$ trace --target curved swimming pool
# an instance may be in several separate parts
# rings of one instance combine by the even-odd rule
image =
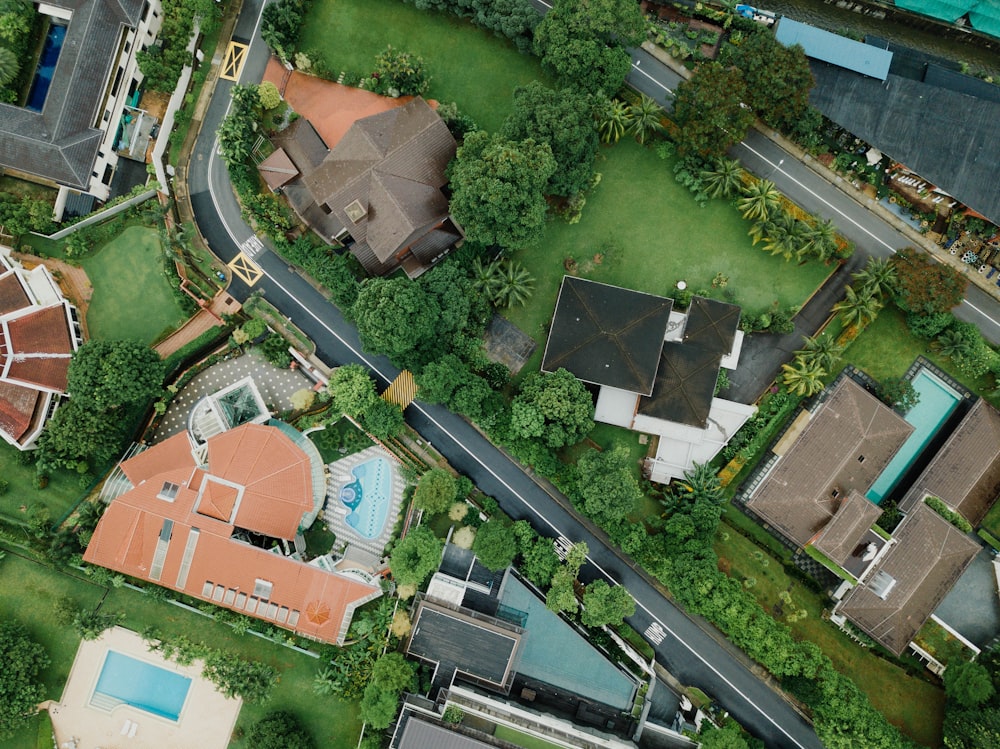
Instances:
[[[376,457],[360,464],[351,470],[355,480],[341,487],[339,495],[340,501],[351,511],[346,518],[347,524],[365,539],[375,539],[382,533],[389,513],[392,495],[392,464],[386,457]]]

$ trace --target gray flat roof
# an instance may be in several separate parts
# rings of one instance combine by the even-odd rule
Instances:
[[[397,749],[492,749],[495,745],[459,733],[411,716],[407,718],[399,739],[396,745]]]
[[[434,663],[440,664],[442,668],[452,668],[475,678],[484,680],[502,687],[506,683],[520,640],[520,634],[512,630],[508,631],[490,622],[477,620],[466,614],[424,601],[419,604],[413,626],[413,631],[407,649],[409,655]]]
[[[835,65],[880,80],[885,80],[893,57],[892,53],[794,20],[786,17],[781,17],[775,26],[775,39],[786,46],[801,45],[808,57]]]

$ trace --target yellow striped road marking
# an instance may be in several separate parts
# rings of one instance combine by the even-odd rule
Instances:
[[[263,270],[241,251],[227,266],[242,280],[249,286],[253,286],[263,277]]]
[[[220,77],[225,80],[238,81],[246,56],[248,45],[233,41],[230,41],[222,66]]]

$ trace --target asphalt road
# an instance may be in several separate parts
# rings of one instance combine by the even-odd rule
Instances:
[[[464,420],[440,407],[417,402],[407,410],[407,421],[441,452],[456,469],[469,476],[484,492],[496,497],[503,509],[516,519],[528,519],[544,536],[562,536],[589,544],[591,563],[582,574],[585,580],[601,576],[626,586],[638,602],[638,611],[629,623],[642,633],[653,625],[656,658],[684,684],[695,685],[714,697],[744,725],[770,747],[821,747],[811,727],[777,694],[743,665],[743,659],[688,617],[571,512],[565,499],[551,496]],[[318,357],[331,364],[359,362],[370,368],[384,386],[398,372],[386,359],[363,354],[356,331],[325,298],[275,254],[265,249],[254,256],[266,276],[252,289],[263,291],[266,298],[316,342]],[[198,225],[215,254],[227,263],[254,234],[241,218],[223,163],[215,153],[215,131],[228,109],[230,82],[219,81],[189,167],[189,190]],[[256,20],[263,0],[246,0],[234,37],[254,40],[240,80],[260,81],[268,55],[256,32]],[[243,300],[252,290],[235,276],[229,292]]]

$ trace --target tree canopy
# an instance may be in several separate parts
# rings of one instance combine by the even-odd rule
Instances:
[[[642,492],[629,461],[629,452],[624,445],[619,444],[603,452],[589,451],[580,458],[577,464],[579,475],[577,492],[583,501],[583,508],[587,515],[599,522],[602,526],[620,522],[636,509],[642,497]]]
[[[519,545],[510,520],[502,514],[497,514],[480,527],[477,532],[472,548],[482,564],[489,569],[495,571],[502,570],[509,566],[517,555],[519,550]]]
[[[315,745],[313,738],[295,715],[287,711],[275,711],[267,714],[253,725],[247,733],[247,743],[255,749],[314,749]]]
[[[391,723],[397,710],[400,694],[405,690],[413,689],[415,681],[415,667],[399,653],[391,652],[381,656],[373,665],[370,683],[366,687],[360,703],[361,717],[375,729],[384,729]]]
[[[976,708],[994,696],[996,690],[989,671],[979,663],[973,662],[960,661],[948,665],[943,678],[946,694],[949,701],[953,701],[963,708]]]
[[[447,511],[455,500],[457,493],[457,483],[455,477],[442,467],[433,467],[421,476],[414,492],[413,499],[416,506],[420,509],[433,514],[439,514]]]
[[[724,67],[717,62],[707,62],[699,65],[692,77],[680,84],[677,90],[673,110],[674,120],[678,130],[676,137],[678,153],[682,156],[699,156],[707,159],[723,157],[730,146],[743,139],[754,120],[753,111],[744,104],[747,96],[746,84],[738,70]]]
[[[525,439],[539,439],[550,447],[556,448],[574,444],[584,438],[594,426],[593,418],[594,410],[593,399],[582,383],[566,370],[562,368],[553,373],[536,372],[525,378],[518,394],[513,400],[511,410],[511,430],[515,436]]]
[[[550,178],[557,168],[549,145],[531,138],[518,141],[480,131],[468,134],[447,171],[453,193],[450,208],[457,221],[465,228],[467,240],[514,249],[530,245],[540,238],[547,210],[544,196]]]
[[[162,387],[164,375],[164,364],[156,352],[140,342],[131,340],[90,340],[81,345],[70,361],[67,390],[71,397],[93,408],[104,411],[144,401],[158,394]]]
[[[364,282],[352,310],[356,321],[360,339],[366,351],[385,355],[400,366],[416,368],[420,361],[422,350],[431,345],[435,335],[435,320],[440,316],[440,309],[435,299],[429,296],[422,286],[404,278],[373,278]]]
[[[598,627],[610,624],[619,624],[626,618],[635,614],[635,601],[623,586],[617,585],[612,586],[603,580],[595,580],[586,587],[583,597],[583,611],[581,615],[581,622],[588,627]]]
[[[356,419],[366,412],[377,396],[374,382],[365,368],[359,364],[353,363],[340,366],[334,370],[330,377],[327,388],[333,406],[336,410]]]
[[[420,585],[439,565],[443,544],[427,526],[419,526],[410,530],[405,537],[398,541],[391,552],[390,567],[397,583],[401,585]]]
[[[572,89],[550,89],[538,81],[534,81],[514,90],[513,109],[504,122],[501,135],[514,141],[532,138],[549,145],[556,165],[545,190],[548,194],[568,197],[585,189],[590,183],[599,143],[593,98]]]
[[[45,698],[45,690],[39,675],[49,664],[49,658],[42,646],[30,638],[23,625],[13,619],[6,619],[0,623],[0,661],[4,664],[0,671],[0,740],[7,738],[28,722],[36,712],[37,705]]]
[[[534,31],[534,47],[542,62],[543,67],[560,81],[560,85],[577,87],[585,91],[611,96],[620,89],[632,63],[624,47],[640,43],[645,36],[645,23],[638,5],[631,0],[557,0]]]
[[[953,269],[930,258],[927,254],[912,247],[908,247],[898,251],[890,260],[896,271],[895,302],[904,311],[918,315],[930,315],[947,312],[962,301],[968,282]]]

